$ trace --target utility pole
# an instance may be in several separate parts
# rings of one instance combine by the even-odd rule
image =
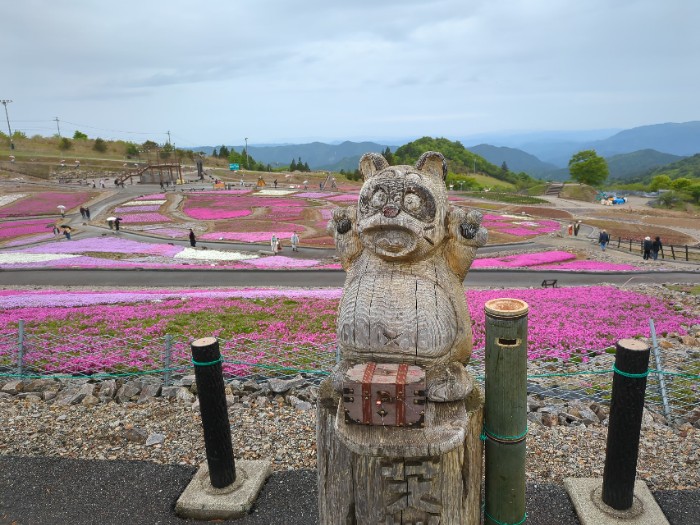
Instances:
[[[57,129],[59,138],[61,138],[61,135],[59,123],[59,118],[57,117],[56,116],[54,120],[55,120],[57,124]]]
[[[245,140],[246,158],[246,169],[249,169],[249,160],[248,151],[248,147],[247,143],[248,139],[247,137],[243,140]]]
[[[0,100],[0,103],[4,104],[6,116],[8,128],[8,137],[10,141],[10,146],[11,150],[14,150],[14,144],[12,138],[12,133],[11,131],[9,117],[7,109],[7,105],[8,103],[12,103],[12,100],[2,99],[4,100]]]
[[[172,143],[171,142],[170,132],[168,129],[167,133],[168,137],[168,144]]]

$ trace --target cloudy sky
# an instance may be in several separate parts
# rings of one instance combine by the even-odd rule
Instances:
[[[695,0],[461,0],[425,1],[403,0],[302,1],[280,0],[119,1],[77,0],[22,0],[5,7],[0,18],[0,98],[14,101],[7,106],[12,127],[32,135],[56,133],[56,116],[64,136],[78,129],[92,137],[165,142],[169,130],[175,146],[242,144],[247,136],[250,144],[346,140],[376,140],[397,143],[426,135],[458,139],[486,133],[549,130],[620,129],[655,123],[700,120],[700,30],[700,3]]]

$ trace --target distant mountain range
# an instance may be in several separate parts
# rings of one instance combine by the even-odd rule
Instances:
[[[653,169],[700,152],[700,120],[682,123],[669,123],[644,126],[616,132],[606,138],[590,139],[604,135],[604,131],[584,133],[561,132],[559,140],[556,133],[531,133],[508,138],[511,147],[482,143],[466,148],[499,167],[505,162],[511,172],[525,172],[534,177],[555,180],[569,179],[567,164],[572,155],[581,150],[592,149],[608,159],[612,179],[624,179],[641,176]],[[356,169],[361,155],[368,152],[382,152],[388,147],[394,152],[398,146],[368,142],[354,142],[346,141],[339,144],[320,143],[249,146],[249,153],[258,161],[275,167],[288,165],[299,158],[313,169],[335,171]],[[191,149],[211,154],[214,147],[206,146]],[[243,150],[243,145],[226,146],[230,149]]]

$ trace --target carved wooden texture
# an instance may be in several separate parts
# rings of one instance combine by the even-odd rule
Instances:
[[[325,525],[431,524],[448,525],[477,525],[481,522],[480,496],[482,459],[482,445],[479,437],[482,426],[482,398],[476,393],[459,408],[449,412],[453,415],[458,412],[467,417],[462,423],[467,427],[461,441],[446,452],[414,457],[396,456],[381,453],[374,444],[364,448],[375,453],[358,453],[356,449],[364,449],[356,443],[352,451],[344,445],[337,432],[336,407],[329,401],[319,403],[317,425],[320,521]],[[416,430],[377,427],[384,432],[387,444],[394,441],[393,431],[411,432],[418,438],[422,431]],[[410,454],[429,451],[429,443],[417,444],[413,450],[408,442],[402,440],[406,451]]]
[[[357,263],[348,273],[338,316],[338,339],[345,359],[361,361],[406,362],[423,366],[433,366],[453,361],[467,362],[471,350],[471,326],[462,283],[448,269],[444,259],[437,258],[410,264],[390,263],[379,260],[364,252]]]

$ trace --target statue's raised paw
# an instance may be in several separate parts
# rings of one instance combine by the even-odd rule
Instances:
[[[473,210],[467,212],[461,208],[451,207],[449,218],[450,229],[453,237],[460,242],[476,248],[486,245],[488,237],[486,229],[481,226],[483,216],[479,211]]]

